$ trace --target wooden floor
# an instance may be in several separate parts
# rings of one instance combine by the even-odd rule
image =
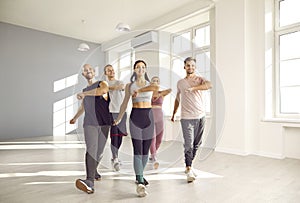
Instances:
[[[90,195],[76,189],[74,183],[77,178],[85,178],[84,156],[85,148],[79,136],[71,136],[54,140],[48,137],[23,140],[14,140],[14,142],[0,142],[0,203],[27,202],[107,202],[148,202],[152,203],[161,202],[250,202],[300,202],[300,160],[290,159],[279,160],[255,156],[239,156],[215,152],[202,149],[194,162],[194,166],[197,177],[196,181],[190,184],[186,183],[186,177],[184,173],[183,154],[182,144],[178,142],[166,142],[162,144],[159,155],[160,165],[159,170],[153,170],[151,164],[148,163],[145,176],[151,184],[147,188],[148,196],[143,198],[137,197],[132,166],[132,148],[130,140],[126,137],[121,148],[122,167],[120,172],[115,172],[111,169],[110,160],[111,156],[108,141],[103,160],[99,170],[103,177],[101,181],[95,182],[95,193]]]

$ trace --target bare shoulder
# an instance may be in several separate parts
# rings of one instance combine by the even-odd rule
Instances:
[[[102,87],[105,86],[103,87],[107,86],[108,86],[108,85],[107,81],[101,81],[99,85],[101,87]]]

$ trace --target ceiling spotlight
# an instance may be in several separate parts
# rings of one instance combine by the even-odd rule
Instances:
[[[116,29],[115,27],[116,31],[121,32],[129,32],[131,29],[129,25],[124,23],[119,23],[118,25],[117,23]]]
[[[88,51],[90,49],[89,45],[85,43],[83,43],[79,44],[79,47],[77,49],[77,50],[82,51]]]

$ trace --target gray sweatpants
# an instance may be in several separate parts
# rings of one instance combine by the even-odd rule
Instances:
[[[201,140],[205,125],[205,117],[203,117],[199,119],[181,119],[181,124],[184,141],[184,148],[185,162],[186,166],[192,166],[192,162],[196,155],[196,153],[199,147],[202,142]]]
[[[110,126],[106,125],[107,126],[91,126],[89,125],[84,127],[84,134],[86,146],[86,154],[85,158],[86,172],[87,179],[93,182],[94,182],[95,174],[98,165],[103,156],[103,152],[105,147],[109,132]]]

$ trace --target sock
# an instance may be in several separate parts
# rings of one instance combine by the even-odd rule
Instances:
[[[139,183],[144,183],[143,175],[136,175],[136,179],[138,182]]]

